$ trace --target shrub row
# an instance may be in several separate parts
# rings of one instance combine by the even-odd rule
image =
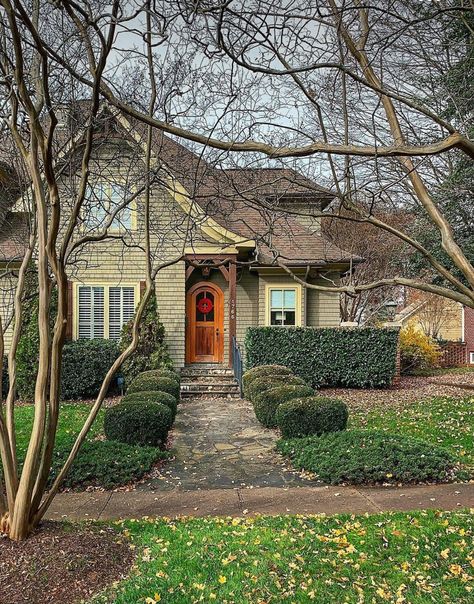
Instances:
[[[347,406],[342,401],[314,396],[314,390],[300,378],[294,376],[289,368],[279,365],[261,365],[249,370],[243,375],[244,392],[253,404],[257,419],[265,426],[270,428],[279,427],[284,437],[300,437],[310,434],[318,434],[345,429],[348,418]]]
[[[126,395],[118,405],[107,409],[104,419],[104,431],[107,438],[132,445],[153,446],[164,446],[170,429],[175,419],[180,390],[180,383],[179,376],[170,369],[161,369],[157,370],[151,370],[138,375],[132,382],[129,387]]]
[[[372,387],[389,387],[395,374],[397,353],[398,329],[390,328],[321,328],[299,327],[282,329],[278,327],[252,327],[247,330],[245,345],[247,364],[251,369],[261,365],[284,365],[314,388],[324,385],[365,388]]]

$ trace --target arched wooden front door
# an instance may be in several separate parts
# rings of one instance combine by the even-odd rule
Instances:
[[[186,351],[186,359],[187,363],[212,362],[223,362],[224,324],[224,298],[222,290],[212,283],[202,282],[195,285],[188,291],[186,304],[187,314]]]

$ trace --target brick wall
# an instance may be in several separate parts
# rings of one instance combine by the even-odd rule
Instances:
[[[466,358],[464,362],[469,363],[470,357],[470,353],[474,351],[474,308],[464,307],[464,340],[466,344]]]

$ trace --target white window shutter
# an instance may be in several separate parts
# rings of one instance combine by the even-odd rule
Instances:
[[[135,308],[135,287],[109,287],[109,339],[119,339],[123,325],[129,321],[133,316]]]
[[[78,286],[79,308],[78,337],[81,339],[104,338],[104,288],[99,286]]]

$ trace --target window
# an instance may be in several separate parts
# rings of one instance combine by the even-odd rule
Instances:
[[[133,316],[135,308],[135,291],[133,287],[109,287],[109,339],[119,339],[123,325],[127,323]]]
[[[87,228],[95,230],[103,228],[109,219],[111,214],[116,213],[109,227],[112,230],[128,230],[133,228],[132,210],[128,205],[117,211],[117,208],[127,200],[131,196],[131,192],[125,187],[121,185],[104,182],[97,182],[93,186],[89,185],[86,194],[86,200],[84,206],[84,221]]]
[[[78,306],[77,337],[81,339],[106,338],[117,340],[120,338],[122,327],[133,317],[137,296],[135,286],[128,286],[120,287],[101,285],[94,286],[78,285]]]
[[[470,364],[474,364],[474,351],[471,351],[470,354]]]
[[[271,286],[267,288],[267,324],[274,326],[294,326],[299,325],[301,321],[300,316],[300,292],[299,288],[293,287],[283,287]]]

